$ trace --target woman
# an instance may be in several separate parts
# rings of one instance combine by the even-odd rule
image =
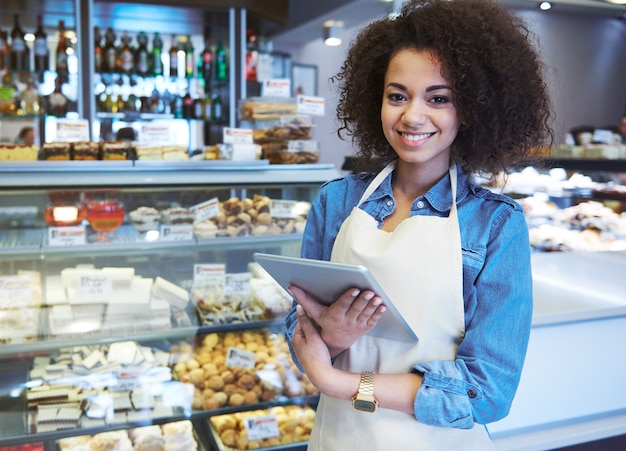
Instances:
[[[477,171],[496,173],[528,157],[534,147],[544,145],[552,139],[549,102],[540,62],[523,23],[497,3],[487,0],[407,1],[398,17],[378,20],[359,32],[335,81],[339,87],[338,117],[342,125],[339,132],[349,134],[358,147],[358,155],[369,171],[325,183],[308,216],[302,247],[302,257],[366,265],[419,337],[416,345],[367,335],[385,310],[380,298],[370,291],[349,290],[328,308],[315,301],[315,294],[289,287],[298,305],[287,316],[287,335],[295,359],[321,393],[309,449],[330,450],[362,449],[367,450],[486,450],[492,446],[484,424],[503,418],[508,412],[519,381],[530,329],[532,298],[529,240],[522,208],[512,200],[472,184],[467,175]]]

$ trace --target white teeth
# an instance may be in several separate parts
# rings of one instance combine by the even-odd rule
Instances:
[[[406,139],[408,140],[417,141],[423,139],[425,139],[433,135],[433,133],[427,133],[415,135],[402,133],[401,136]]]

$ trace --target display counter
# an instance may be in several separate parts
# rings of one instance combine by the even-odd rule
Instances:
[[[626,294],[623,279],[626,274],[626,252],[564,253],[535,253],[532,260],[535,304],[529,347],[520,385],[509,415],[502,420],[488,426],[498,450],[546,450],[626,434],[626,360],[623,355],[626,344]]]

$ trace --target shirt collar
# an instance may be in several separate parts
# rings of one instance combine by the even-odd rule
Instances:
[[[421,197],[427,201],[434,209],[441,212],[450,211],[452,198],[449,171],[445,176],[440,179],[430,190]],[[461,165],[457,164],[457,204],[466,197],[469,191],[467,176],[460,166]],[[376,200],[381,199],[387,196],[393,197],[393,193],[391,185],[392,174],[389,174],[377,189],[371,195],[368,200]]]

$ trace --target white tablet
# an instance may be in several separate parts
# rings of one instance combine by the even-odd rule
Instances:
[[[262,253],[255,253],[253,257],[276,281],[282,287],[287,290],[290,285],[296,286],[316,297],[319,301],[328,304],[333,302],[348,289],[355,288],[372,290],[380,296],[387,308],[375,327],[369,334],[375,336],[408,342],[416,342],[418,338],[366,267],[360,265],[356,265]]]

